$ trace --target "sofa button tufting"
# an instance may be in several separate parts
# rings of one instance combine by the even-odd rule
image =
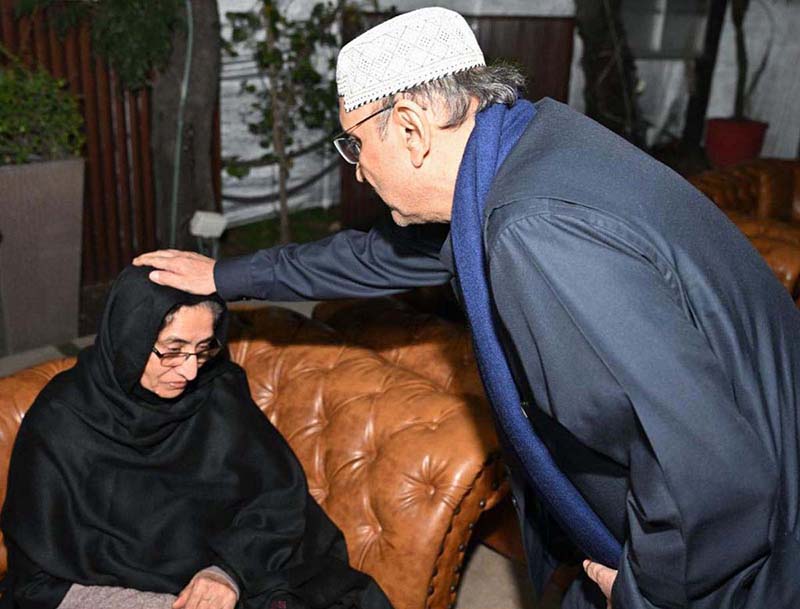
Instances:
[[[456,585],[452,584],[449,588],[449,589],[451,593],[456,591]]]
[[[486,504],[486,500],[485,499],[481,499],[479,502],[479,506],[481,509],[485,508]]]
[[[465,545],[466,544],[463,543],[459,544],[458,549],[459,552],[463,552],[465,549]]]

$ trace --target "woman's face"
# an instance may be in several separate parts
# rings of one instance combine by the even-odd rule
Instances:
[[[160,332],[154,346],[161,354],[180,352],[187,353],[200,352],[215,344],[214,331],[214,316],[210,309],[202,305],[181,307],[175,313],[172,319]],[[197,357],[188,357],[175,367],[165,366],[156,354],[151,352],[140,381],[144,388],[163,398],[176,398],[184,392],[186,385],[196,377],[198,370]]]

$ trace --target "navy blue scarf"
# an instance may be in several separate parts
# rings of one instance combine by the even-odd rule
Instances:
[[[610,567],[618,566],[621,553],[620,545],[563,473],[559,470],[545,446],[536,435],[521,407],[520,397],[498,336],[493,305],[486,274],[487,269],[483,239],[483,212],[489,190],[501,165],[535,115],[535,107],[529,102],[520,100],[512,108],[498,103],[477,114],[475,126],[466,147],[457,178],[451,225],[451,236],[458,279],[471,328],[481,376],[500,428],[525,469],[526,478],[550,512],[580,549],[589,557]]]

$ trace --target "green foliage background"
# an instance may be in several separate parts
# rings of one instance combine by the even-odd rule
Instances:
[[[79,154],[84,141],[82,129],[83,122],[76,99],[65,90],[65,83],[54,78],[42,69],[28,70],[15,62],[11,67],[0,68],[0,164],[19,164],[37,160],[56,160]]]
[[[162,68],[167,62],[172,49],[172,37],[176,28],[185,27],[181,9],[183,0],[18,0],[17,14],[29,14],[37,10],[48,9],[61,33],[85,19],[90,19],[93,45],[97,53],[105,58],[128,88],[135,89],[147,85],[153,71]]]

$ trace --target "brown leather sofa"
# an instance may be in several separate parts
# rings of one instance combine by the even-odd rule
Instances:
[[[352,565],[374,576],[397,609],[453,609],[465,550],[480,515],[498,503],[508,491],[490,413],[484,400],[467,391],[453,392],[370,349],[353,346],[329,326],[277,307],[238,312],[229,353],[246,370],[254,400],[290,443],[304,467],[313,496],[344,532]],[[62,359],[30,368],[0,380],[0,500],[5,496],[6,475],[13,442],[22,417],[43,385],[58,372],[75,364],[73,359]],[[0,574],[6,569],[5,548],[0,544]]]

